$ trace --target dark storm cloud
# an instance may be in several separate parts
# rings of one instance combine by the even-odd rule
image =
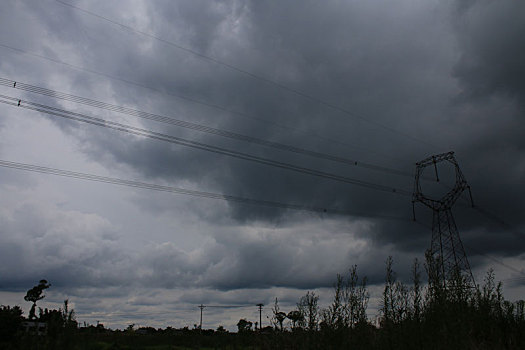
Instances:
[[[491,43],[499,43],[510,50],[519,32],[519,22],[502,30],[503,44],[497,35],[485,36],[482,32],[497,25],[503,16],[500,12],[474,11],[486,3],[474,3],[464,7],[461,19],[468,17],[471,29],[449,22],[448,7],[435,4],[393,8],[376,4],[320,4],[316,2],[275,4],[252,2],[242,6],[234,2],[209,3],[183,2],[178,7],[167,4],[147,10],[163,18],[153,26],[195,50],[216,57],[348,109],[352,112],[401,131],[397,133],[341,113],[285,91],[138,35],[125,35],[107,23],[100,22],[102,29],[95,29],[97,20],[71,10],[71,15],[81,19],[91,36],[99,37],[101,31],[113,38],[100,46],[108,49],[98,59],[102,68],[132,81],[170,93],[184,94],[192,98],[214,104],[306,132],[277,129],[271,124],[257,122],[172,98],[164,100],[153,97],[158,104],[155,109],[170,112],[175,108],[189,117],[230,130],[360,160],[371,160],[412,172],[410,164],[433,152],[447,151],[450,145],[461,148],[463,160],[469,158],[473,147],[454,134],[457,122],[447,125],[448,115],[460,113],[449,103],[455,99],[453,73],[460,83],[474,91],[474,78],[485,86],[500,86],[496,82],[519,68],[520,59],[513,60],[514,65],[490,64],[501,55],[513,57],[491,49]],[[193,150],[142,140],[131,143],[126,135],[107,137],[106,131],[90,133],[85,147],[94,158],[131,165],[151,178],[190,181],[200,186],[224,193],[264,199],[410,218],[410,204],[407,198],[357,188],[347,185]],[[406,189],[411,189],[412,179],[370,172],[228,141],[182,132],[184,136],[266,157]],[[421,228],[412,224],[381,222],[382,230],[376,233],[377,242],[395,242],[401,250],[421,251]],[[231,204],[232,215],[242,222],[256,219],[273,220],[286,218],[286,211]],[[385,153],[388,160],[366,151],[325,142],[312,135],[310,129],[325,137]],[[479,132],[468,139],[489,148],[494,147],[478,138],[495,130],[487,123]],[[458,62],[452,48],[457,37],[463,54]],[[500,88],[507,91],[520,85],[516,78]],[[471,179],[482,186],[494,174],[486,174],[486,179]],[[116,99],[128,98],[119,94],[119,85],[115,85]],[[462,116],[468,123],[478,116]],[[478,162],[488,162],[487,158],[478,155]],[[136,51],[149,41],[150,47]],[[451,23],[456,25],[456,33],[450,30]],[[431,148],[425,141],[438,145]],[[466,226],[476,227],[475,221]]]
[[[339,14],[330,6],[319,8],[312,4],[304,8],[286,7],[272,20],[275,8],[253,3],[240,22],[242,31],[242,47],[231,47],[231,56],[249,69],[261,69],[257,64],[262,62],[263,74],[311,93],[320,93],[322,98],[352,106],[352,101],[365,100],[357,104],[357,113],[373,100],[373,106],[384,105],[378,118],[395,119],[399,122],[402,118],[391,114],[391,101],[386,101],[380,97],[388,91],[401,91],[394,84],[414,62],[421,61],[420,57],[400,57],[393,62],[386,52],[412,51],[413,40],[404,37],[410,28],[401,28],[395,35],[395,45],[383,36],[395,26],[392,19],[378,30],[370,23],[370,33],[364,38],[348,38],[346,22],[354,26],[367,25],[359,18],[373,9],[349,8]],[[129,71],[140,67],[148,71],[137,76],[154,76],[155,85],[191,93],[194,98],[220,104],[253,116],[291,126],[295,129],[317,130],[317,134],[355,144],[366,139],[369,148],[390,148],[384,141],[398,142],[403,148],[414,143],[399,135],[390,135],[380,128],[367,133],[372,127],[347,115],[340,115],[331,110],[269,85],[254,81],[222,67],[214,67],[210,73],[209,63],[187,58],[185,63],[188,68],[180,69],[180,61],[170,69],[156,70],[157,65],[142,66],[139,61],[130,63]],[[335,185],[330,182],[225,158],[184,149],[167,148],[148,142],[138,147],[118,147],[107,142],[121,144],[112,138],[106,141],[97,139],[93,147],[116,154],[115,158],[132,165],[151,176],[172,174],[176,178],[190,179],[196,182],[207,180],[222,192],[263,198],[329,206],[339,205],[344,209],[375,209],[377,200],[345,185]],[[345,147],[323,144],[318,138],[302,133],[278,132],[269,124],[262,124],[231,117],[220,124],[224,128],[336,154]],[[252,153],[296,163],[303,166],[341,172],[354,177],[367,176],[381,183],[393,182],[383,175],[364,174],[357,169],[348,169],[325,162],[286,155],[233,143],[226,143],[230,148],[248,150]],[[277,212],[255,208],[235,206],[235,215],[240,219],[274,216]],[[330,24],[317,20],[306,26],[303,18],[314,18],[317,11],[326,11],[324,17],[336,17]],[[151,58],[162,57],[161,62],[168,61],[174,50],[165,49]],[[227,50],[229,42],[227,33],[224,38],[217,37],[215,46]],[[369,157],[366,153],[345,150],[346,156]],[[408,68],[386,69],[384,63],[388,60],[390,66],[399,65]],[[286,26],[290,22],[299,30],[288,31]],[[410,180],[402,179],[400,184],[410,188]],[[370,91],[370,86],[381,86],[381,91]],[[200,20],[194,19],[195,30],[199,30]],[[336,88],[326,89],[328,82],[333,82]],[[200,47],[200,43],[187,42],[189,46]],[[295,70],[298,74],[280,75]],[[121,66],[126,67],[128,62],[120,61]],[[270,41],[259,33],[267,33]],[[185,71],[191,78],[183,78]],[[219,140],[206,138],[211,143]],[[331,46],[339,50],[327,50]],[[382,63],[380,57],[386,57]],[[211,116],[216,113],[208,111]]]
[[[525,175],[525,145],[523,138],[525,127],[523,116],[525,101],[525,86],[522,78],[525,74],[525,42],[523,38],[525,6],[522,2],[508,1],[496,2],[484,1],[472,1],[465,4],[454,14],[453,23],[458,40],[460,58],[453,68],[452,73],[462,89],[454,101],[456,109],[460,111],[456,118],[470,123],[471,129],[476,131],[477,137],[473,139],[466,133],[465,137],[470,143],[463,144],[465,164],[470,173],[469,180],[480,204],[506,221],[506,225],[499,225],[493,220],[487,220],[487,215],[483,215],[480,220],[471,215],[467,224],[473,231],[471,235],[471,244],[481,251],[490,251],[496,254],[520,254],[523,250],[523,246],[517,242],[523,242],[525,224],[522,213],[525,209],[523,179]]]
[[[525,75],[525,40],[522,34],[525,30],[524,14],[525,10],[525,4],[518,1],[505,1],[496,3],[488,1],[475,1],[458,13],[456,23],[461,51],[461,57],[454,70],[454,75],[459,79],[464,90],[463,94],[465,99],[481,99],[501,94],[517,101],[521,106],[525,108],[525,83],[523,79]]]
[[[524,190],[523,118],[516,106],[523,102],[523,82],[517,78],[523,71],[520,6],[507,0],[496,12],[485,2],[473,2],[459,13],[439,2],[408,3],[393,7],[390,2],[230,2],[185,1],[146,3],[142,13],[129,23],[110,3],[83,6],[106,16],[150,31],[170,40],[347,109],[351,116],[163,44],[130,32],[64,6],[23,8],[40,22],[40,26],[28,22],[26,30],[43,27],[49,43],[40,47],[36,37],[27,46],[39,49],[51,56],[156,89],[147,89],[83,72],[71,73],[65,84],[49,82],[50,88],[188,120],[261,138],[412,172],[414,162],[434,153],[457,149],[459,162],[472,187],[477,204],[488,206],[518,227],[523,226]],[[109,247],[79,259],[62,256],[62,262],[45,269],[62,283],[98,285],[135,283],[166,288],[188,286],[224,289],[282,287],[314,288],[331,286],[334,275],[355,262],[366,267],[364,272],[375,282],[380,282],[385,256],[399,254],[399,266],[403,269],[430,244],[430,228],[411,223],[411,198],[380,192],[214,154],[86,126],[72,127],[70,122],[58,122],[69,135],[79,137],[83,152],[112,170],[129,167],[151,180],[239,196],[405,218],[407,222],[367,219],[374,227],[358,226],[348,236],[375,249],[344,247],[350,238],[328,233],[285,238],[262,234],[251,240],[248,234],[268,224],[295,227],[295,233],[323,228],[323,224],[314,224],[319,217],[298,215],[279,209],[229,204],[230,215],[240,227],[213,229],[215,243],[189,252],[174,244],[154,245],[131,258],[101,237],[95,245]],[[278,151],[144,121],[148,128],[235,150],[407,190],[412,189],[412,176],[402,177]],[[503,229],[488,224],[484,217],[460,207],[455,213],[465,242],[483,252],[492,252],[502,256],[519,254],[523,250],[512,235],[503,236]],[[177,93],[240,113],[232,114],[172,96]],[[357,219],[327,215],[319,220],[333,220],[348,228]],[[430,211],[418,206],[418,220],[431,225]],[[141,206],[154,208],[158,204],[144,195]],[[44,83],[46,73],[32,75],[32,83]],[[28,232],[43,225],[34,222],[21,231]],[[45,245],[49,255],[58,254],[51,246]],[[223,214],[210,204],[205,210]],[[9,252],[23,249],[18,241]],[[501,25],[508,14],[510,26]],[[303,221],[312,227],[296,228]],[[213,213],[206,218],[219,221]],[[505,115],[494,118],[496,110]],[[25,277],[36,277],[27,270]],[[102,117],[115,118],[105,112]]]

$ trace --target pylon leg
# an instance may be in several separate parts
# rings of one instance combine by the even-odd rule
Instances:
[[[446,286],[446,282],[452,278],[457,271],[469,287],[474,287],[475,283],[466,254],[455,223],[452,213],[450,209],[444,210],[433,210],[433,217],[432,238],[431,247],[431,255],[433,259],[432,263],[437,264],[433,270],[441,282]]]

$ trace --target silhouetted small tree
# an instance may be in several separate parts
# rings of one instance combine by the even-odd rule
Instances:
[[[323,329],[340,330],[354,328],[358,323],[367,324],[367,316],[366,312],[370,296],[366,286],[367,282],[366,276],[360,279],[357,272],[357,264],[350,268],[348,277],[346,279],[342,276],[338,274],[334,288],[334,295],[332,303],[328,308],[323,310],[321,314],[322,321],[321,325]]]
[[[304,317],[302,313],[298,310],[293,310],[288,313],[287,318],[291,320],[292,324],[292,329],[295,330],[297,326],[301,327],[301,323],[304,322]]]
[[[392,256],[388,256],[386,263],[386,271],[385,284],[382,296],[381,302],[381,306],[380,310],[382,317],[382,325],[384,326],[389,324],[394,321],[395,297],[394,298],[395,288],[395,283],[396,277],[394,272],[392,268],[393,262]]]
[[[51,284],[48,284],[47,280],[40,280],[39,284],[28,290],[24,299],[25,300],[33,303],[33,304],[30,311],[29,318],[31,320],[36,318],[36,304],[37,302],[45,297],[45,295],[42,295],[43,291],[51,286]]]
[[[272,311],[273,315],[271,321],[275,329],[279,329],[283,332],[283,323],[287,316],[284,312],[280,311],[279,302],[278,304],[278,299],[276,296],[275,300],[273,308],[272,306]]]
[[[412,278],[413,286],[411,291],[412,297],[412,305],[411,309],[412,316],[415,321],[419,321],[420,319],[422,304],[422,297],[423,297],[422,293],[421,276],[419,260],[415,257],[412,270]]]
[[[366,311],[369,299],[369,294],[366,288],[367,279],[366,276],[361,279],[361,283],[359,283],[359,277],[357,271],[357,265],[355,265],[350,268],[349,275],[344,292],[344,323],[346,327],[355,327],[356,324],[361,323],[367,323],[367,318]]]
[[[344,278],[339,274],[337,274],[336,281],[334,285],[334,297],[331,305],[326,309],[322,310],[322,320],[321,324],[322,328],[326,328],[334,330],[340,329],[345,326],[344,317]]]
[[[312,331],[316,331],[318,327],[318,320],[319,308],[318,303],[319,297],[313,292],[308,291],[306,295],[302,297],[297,304],[298,310],[301,314],[305,324],[300,326],[306,326],[307,330]]]
[[[237,322],[238,332],[241,333],[251,331],[253,323],[250,321],[245,320],[247,319],[240,319],[238,323]]]

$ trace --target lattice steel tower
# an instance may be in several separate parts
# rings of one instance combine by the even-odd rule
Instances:
[[[455,271],[459,272],[464,279],[468,286],[475,287],[475,282],[470,267],[451,209],[456,201],[467,188],[469,192],[471,203],[473,207],[472,197],[470,187],[462,173],[454,156],[454,152],[440,154],[431,156],[417,163],[416,168],[413,198],[414,221],[415,219],[415,203],[420,202],[433,210],[432,238],[430,251],[433,263],[437,266],[432,266],[432,271],[437,275],[436,277],[445,284],[452,276]],[[427,167],[433,167],[436,175],[436,179],[439,183],[438,166],[439,162],[449,162],[454,167],[455,177],[455,183],[453,188],[440,199],[431,198],[422,192],[420,183],[424,169]]]

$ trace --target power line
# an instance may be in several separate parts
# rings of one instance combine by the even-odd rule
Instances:
[[[19,54],[24,54],[50,61],[54,63],[59,64],[78,70],[92,74],[97,75],[113,80],[152,91],[154,92],[171,96],[197,104],[202,105],[228,113],[233,116],[248,118],[258,122],[267,124],[280,129],[287,130],[300,133],[305,135],[309,135],[325,141],[350,147],[363,150],[372,153],[380,155],[386,158],[392,158],[392,156],[383,154],[383,153],[329,138],[311,131],[306,132],[290,126],[274,122],[267,119],[256,117],[249,114],[233,110],[223,106],[195,99],[187,96],[166,91],[153,87],[91,69],[75,65],[70,63],[18,48],[0,43],[0,47],[2,47],[13,51]],[[401,159],[396,159],[401,161]]]
[[[476,211],[482,216],[487,219],[499,225],[506,231],[514,235],[519,238],[525,237],[525,232],[516,229],[509,223],[500,217],[496,214],[483,207],[478,204],[471,206],[469,201],[464,198],[459,198],[464,202],[468,203],[468,207],[472,207]],[[465,204],[461,205],[465,207]]]
[[[76,172],[49,167],[40,166],[31,164],[14,162],[6,160],[0,160],[0,167],[15,169],[38,173],[53,175],[90,181],[111,184],[158,191],[211,199],[222,200],[229,202],[236,202],[244,204],[279,208],[319,213],[354,216],[370,217],[391,220],[410,221],[410,219],[401,217],[382,215],[360,212],[344,211],[336,209],[301,205],[249,198],[203,191],[191,190],[177,187],[161,185],[131,180],[102,176],[86,173]]]
[[[50,97],[90,106],[106,110],[136,117],[155,121],[202,132],[265,146],[281,150],[292,152],[309,156],[364,168],[371,170],[378,171],[401,176],[413,177],[413,174],[399,170],[346,158],[309,150],[302,148],[271,141],[219,129],[160,115],[120,106],[82,97],[64,93],[4,78],[0,78],[0,85],[1,85]]]
[[[255,306],[251,304],[239,305],[204,305],[200,304],[205,308],[244,308],[253,307]]]
[[[411,192],[405,190],[361,180],[351,178],[291,164],[273,160],[227,149],[156,132],[106,120],[60,109],[32,102],[2,95],[0,97],[9,101],[0,101],[1,103],[41,112],[63,118],[124,132],[138,136],[142,136],[157,140],[194,148],[253,162],[301,173],[355,185],[367,188],[400,195],[410,196]]]
[[[203,59],[228,68],[249,77],[272,85],[332,109],[357,119],[382,128],[392,133],[396,133],[419,143],[435,148],[436,146],[424,140],[415,137],[384,124],[368,118],[344,108],[294,88],[292,88],[277,81],[261,76],[215,58],[196,51],[173,42],[159,37],[153,34],[145,32],[95,13],[71,4],[60,0],[54,0],[59,3],[70,7],[87,14],[108,22],[112,24],[166,44],[189,53]]]
[[[474,208],[477,212],[487,219],[492,221],[496,223],[502,227],[504,231],[506,231],[521,239],[525,238],[525,232],[521,231],[517,229],[494,213],[489,211],[486,209],[475,204]]]
[[[510,232],[516,236],[520,236],[518,237],[521,238],[525,237],[525,233],[515,229],[512,225],[507,222],[494,213],[477,205],[473,207],[475,208],[474,209],[483,216],[495,222],[505,229],[506,231]]]

